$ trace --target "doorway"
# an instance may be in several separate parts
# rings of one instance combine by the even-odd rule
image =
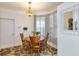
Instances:
[[[15,20],[13,19],[4,18],[0,18],[0,48],[5,48],[9,47],[14,46],[15,41],[15,37],[14,39],[15,35],[14,37],[15,33]]]

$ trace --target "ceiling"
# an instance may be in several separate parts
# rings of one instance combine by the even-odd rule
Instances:
[[[49,11],[55,9],[58,5],[62,3],[63,2],[31,2],[31,7],[33,12],[45,11]],[[26,10],[27,12],[28,8],[28,5],[29,7],[28,2],[0,2],[0,7],[2,8],[6,8],[16,10]]]

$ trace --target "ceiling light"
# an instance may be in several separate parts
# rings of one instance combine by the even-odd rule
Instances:
[[[29,6],[27,14],[27,16],[33,16],[32,10],[31,7],[31,2],[29,2]]]

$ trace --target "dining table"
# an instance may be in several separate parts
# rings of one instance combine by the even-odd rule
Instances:
[[[30,40],[29,36],[27,36],[23,39],[26,40],[28,42],[30,42]],[[40,37],[40,41],[43,41],[44,39],[44,37]]]
[[[40,41],[39,39],[40,43],[40,51],[41,51],[45,50],[46,46],[47,46],[45,41],[45,37],[44,36],[40,36]],[[26,43],[28,43],[29,48],[30,46],[30,42],[31,44],[30,37],[29,36],[25,36],[24,41],[25,39]]]

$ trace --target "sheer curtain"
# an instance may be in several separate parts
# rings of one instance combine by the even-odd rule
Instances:
[[[45,21],[46,17],[44,16],[37,16],[35,17],[35,21],[36,25],[35,23],[35,28],[38,33],[39,31],[41,36],[45,36]]]

